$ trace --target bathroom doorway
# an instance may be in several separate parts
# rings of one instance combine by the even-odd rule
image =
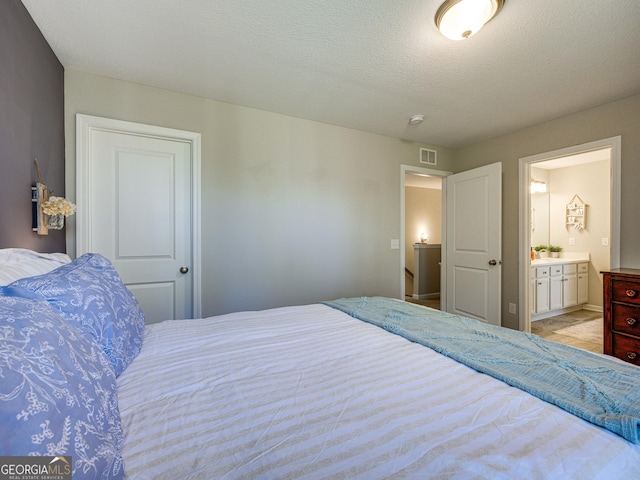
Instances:
[[[620,137],[612,138],[520,159],[520,249],[521,253],[520,272],[520,330],[532,331],[532,322],[565,315],[567,321],[596,320],[602,310],[602,279],[599,271],[619,267],[620,151]],[[546,265],[545,261],[550,265],[557,263],[579,264],[582,270],[583,288],[588,288],[587,292],[583,292],[581,302],[567,307],[557,304],[551,308],[544,305],[544,297],[540,307],[537,295],[546,293],[545,278],[537,279],[535,274],[537,264]],[[561,249],[558,260],[545,260],[548,251]],[[531,247],[536,247],[538,251],[535,262],[531,260]],[[588,272],[588,287],[584,287],[584,271]],[[547,190],[531,193],[532,187],[542,187]],[[563,326],[557,326],[552,332],[563,330]],[[570,329],[564,332],[577,335]],[[545,267],[538,273],[545,274]]]

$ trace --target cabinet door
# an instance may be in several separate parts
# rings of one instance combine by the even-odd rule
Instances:
[[[539,313],[549,311],[549,277],[545,278],[540,278],[536,279],[536,313]]]
[[[550,310],[559,309],[563,307],[563,277],[561,276],[550,277],[549,294],[549,306]]]
[[[588,303],[588,273],[579,273],[577,281],[577,304],[584,304]]]
[[[562,284],[563,294],[563,307],[567,307],[574,306],[578,304],[577,297],[577,275],[564,275]]]
[[[537,283],[536,278],[536,268],[531,266],[530,271],[530,275],[528,284],[529,286],[529,300],[530,300],[529,304],[530,314],[536,314],[536,287]]]
[[[533,278],[529,280],[529,289],[530,309],[530,313],[535,315],[536,311],[536,280],[537,279]]]

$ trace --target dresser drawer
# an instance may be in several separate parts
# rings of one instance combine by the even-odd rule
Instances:
[[[613,346],[613,350],[612,355],[620,359],[636,365],[640,365],[640,339],[635,339],[624,336],[623,335],[613,334],[612,340]]]
[[[622,280],[614,280],[612,283],[612,301],[631,303],[640,305],[640,283]]]
[[[613,304],[612,319],[613,323],[612,327],[614,331],[627,333],[633,335],[640,336],[640,307],[617,304]]]

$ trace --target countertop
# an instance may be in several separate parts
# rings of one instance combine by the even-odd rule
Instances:
[[[531,266],[542,266],[562,264],[583,263],[590,261],[590,257],[589,253],[569,252],[561,253],[561,257],[555,258],[548,257],[532,260],[531,262]]]

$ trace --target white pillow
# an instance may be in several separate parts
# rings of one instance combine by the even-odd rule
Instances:
[[[6,285],[19,279],[43,274],[51,271],[63,265],[71,262],[71,258],[67,254],[61,253],[41,253],[26,249],[20,248],[7,248],[5,249],[0,249],[0,285]]]

